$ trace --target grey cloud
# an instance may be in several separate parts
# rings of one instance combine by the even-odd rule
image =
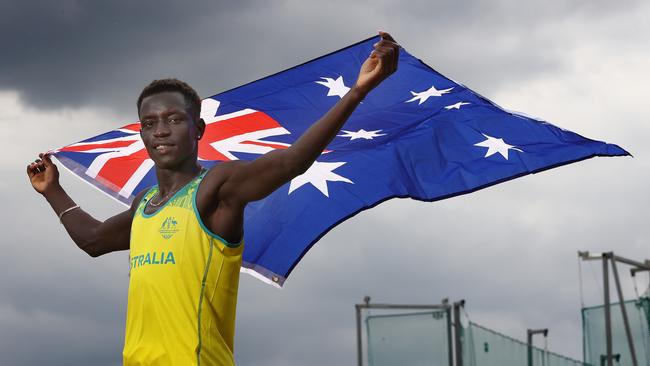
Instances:
[[[4,365],[81,365],[85,364],[116,365],[121,363],[121,349],[123,344],[124,320],[128,279],[128,260],[125,253],[95,260],[80,252],[65,235],[56,220],[42,220],[34,212],[39,212],[52,219],[54,215],[25,183],[21,171],[13,170],[9,187],[14,193],[12,197],[3,196],[2,201],[13,200],[20,203],[11,218],[13,225],[4,228],[2,250],[6,263],[0,269],[0,353]]]
[[[86,105],[108,106],[133,115],[133,101],[144,84],[155,78],[171,75],[186,79],[206,96],[261,77],[355,42],[374,33],[378,27],[390,28],[403,43],[434,66],[452,75],[465,75],[479,91],[497,87],[507,80],[525,79],[563,69],[561,40],[549,39],[544,30],[571,18],[578,24],[586,19],[634,11],[637,2],[623,7],[592,2],[585,4],[569,2],[560,5],[539,1],[514,6],[507,1],[423,2],[398,5],[394,2],[352,3],[339,1],[322,3],[289,1],[271,3],[258,1],[181,3],[170,1],[70,2],[69,1],[3,3],[3,20],[0,24],[0,41],[4,49],[0,67],[0,88],[18,90],[26,103],[44,109]],[[567,42],[577,42],[567,33]]]
[[[56,365],[116,365],[121,364],[121,356],[123,324],[118,322],[108,323],[90,320],[73,316],[63,316],[52,311],[42,312],[32,312],[3,306],[1,309],[3,317],[11,317],[11,322],[0,321],[4,334],[0,347],[0,354],[2,354],[3,364],[20,366],[41,364]]]
[[[465,298],[472,320],[513,336],[523,336],[527,326],[549,326],[551,350],[580,357],[580,324],[576,250],[615,250],[628,257],[647,258],[649,196],[645,193],[649,184],[646,112],[637,107],[632,82],[643,84],[648,77],[611,71],[620,57],[642,63],[648,58],[645,34],[629,30],[644,18],[636,3],[572,2],[526,2],[526,9],[508,1],[422,2],[411,8],[391,1],[366,3],[289,1],[204,4],[185,8],[184,4],[152,2],[90,4],[66,1],[35,5],[0,3],[0,39],[5,51],[0,62],[0,88],[19,91],[24,105],[12,109],[4,105],[0,121],[0,140],[9,152],[0,159],[3,238],[0,246],[5,260],[0,268],[0,354],[5,365],[68,364],[116,365],[120,363],[128,278],[126,252],[92,260],[73,246],[46,203],[28,187],[23,167],[40,149],[60,146],[106,130],[108,125],[135,119],[134,100],[141,86],[155,77],[173,75],[187,80],[204,95],[224,90],[286,68],[367,37],[380,28],[388,29],[414,54],[438,70],[491,97],[497,91],[507,101],[519,93],[539,94],[526,89],[539,80],[554,80],[575,72],[579,80],[560,81],[562,87],[570,89],[583,112],[566,117],[567,106],[540,99],[541,109],[555,111],[571,122],[559,124],[592,137],[603,136],[634,152],[636,158],[594,159],[499,185],[471,194],[433,203],[393,199],[332,229],[304,258],[281,291],[244,275],[241,281],[237,325],[236,357],[240,365],[320,365],[355,363],[354,305],[367,293],[380,302],[433,303],[444,297]],[[101,219],[124,209],[62,171],[63,184],[82,206]],[[589,45],[601,47],[593,55],[601,57],[607,76],[577,72],[588,60],[579,52]],[[585,296],[588,303],[598,303],[598,266],[584,265]],[[618,98],[607,99],[594,89],[605,84],[577,84],[585,79],[610,77]],[[626,294],[631,295],[630,278],[625,278]],[[626,50],[622,57],[610,50]]]
[[[216,45],[222,37],[229,36],[227,30],[218,26],[237,14],[251,9],[251,2],[192,2],[193,6],[171,1],[152,1],[86,2],[63,1],[59,2],[14,2],[4,5],[4,20],[0,28],[0,41],[3,45],[3,56],[0,66],[0,84],[2,88],[19,90],[27,103],[46,108],[66,106],[78,106],[89,103],[114,105],[113,102],[102,102],[102,98],[119,98],[118,102],[124,103],[119,90],[129,90],[128,99],[132,101],[143,83],[140,74],[147,78],[147,70],[157,69],[164,72],[168,62],[174,62],[176,69],[184,69],[177,64],[184,63],[191,69],[193,59],[191,50],[197,45],[193,42],[204,29],[197,29],[196,23],[209,22],[217,26],[211,36]],[[265,6],[258,3],[257,8]]]

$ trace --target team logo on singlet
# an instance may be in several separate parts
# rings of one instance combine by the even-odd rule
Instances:
[[[179,231],[176,227],[177,226],[177,222],[174,218],[170,216],[165,219],[162,224],[159,230],[159,231],[161,235],[164,239],[168,239],[172,237],[175,233]]]

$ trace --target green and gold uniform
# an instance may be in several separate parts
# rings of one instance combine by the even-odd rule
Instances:
[[[144,209],[150,199],[156,195],[158,187],[154,187],[147,192],[138,207],[132,223],[130,247],[130,277],[125,342],[123,353],[124,365],[234,365],[233,350],[237,292],[243,247],[242,243],[232,244],[210,231],[202,222],[197,209],[196,194],[200,183],[207,171],[203,172],[181,189],[163,206],[153,214],[145,214]]]

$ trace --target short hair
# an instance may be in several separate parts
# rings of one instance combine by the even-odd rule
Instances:
[[[139,115],[142,102],[145,97],[164,92],[178,92],[182,94],[187,105],[196,113],[195,117],[199,118],[201,107],[201,99],[198,94],[190,85],[183,81],[173,78],[162,79],[154,80],[146,86],[144,88],[138,97],[137,104],[138,115]]]

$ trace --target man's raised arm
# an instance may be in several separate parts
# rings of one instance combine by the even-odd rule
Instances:
[[[77,246],[91,256],[95,257],[110,252],[129,249],[130,230],[134,209],[142,197],[142,193],[136,197],[131,208],[102,222],[94,218],[80,208],[76,204],[60,185],[58,169],[47,154],[39,154],[40,158],[27,167],[27,174],[34,189],[44,196]]]
[[[399,53],[399,46],[388,33],[380,32],[381,40],[375,44],[375,48],[362,65],[356,83],[343,98],[305,132],[295,143],[285,150],[274,150],[251,162],[238,161],[234,163],[226,179],[219,190],[219,202],[228,201],[244,205],[249,202],[262,199],[290,180],[306,171],[332,140],[358,105],[369,92],[397,69]]]

